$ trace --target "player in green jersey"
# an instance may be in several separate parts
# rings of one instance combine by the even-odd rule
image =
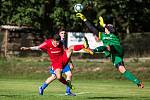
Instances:
[[[116,36],[116,32],[114,26],[111,24],[104,24],[103,18],[100,15],[99,20],[100,26],[102,26],[105,30],[105,32],[99,32],[86,18],[82,13],[77,13],[76,16],[83,20],[87,27],[92,31],[94,35],[99,36],[99,39],[103,42],[103,46],[100,46],[92,50],[91,54],[93,55],[96,52],[104,52],[105,56],[110,58],[110,59],[114,65],[118,70],[119,72],[123,74],[124,77],[130,80],[134,83],[137,84],[138,87],[143,88],[144,88],[144,83],[138,79],[129,71],[125,68],[123,58],[124,55],[122,45],[121,47],[120,41],[117,35]]]

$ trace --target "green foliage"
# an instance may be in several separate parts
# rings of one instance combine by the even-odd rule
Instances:
[[[81,22],[82,21],[76,21],[78,20],[75,16],[75,11],[74,13],[73,6],[77,3],[81,3],[81,0],[55,0],[57,1],[49,0],[22,0],[24,1],[16,0],[1,0],[0,3],[0,13],[1,11],[0,20],[0,24],[6,24],[23,25],[32,26],[39,29],[55,31],[59,26],[63,26],[68,30],[73,31],[83,31],[84,27]],[[144,31],[149,31],[149,25],[150,19],[149,14],[150,16],[150,10],[148,5],[150,5],[150,1],[148,0],[113,0],[109,1],[103,0],[93,0],[92,4],[92,9],[90,8],[89,10],[90,4],[89,0],[83,0],[83,4],[85,9],[83,13],[84,13],[91,22],[92,20],[94,24],[97,24],[98,18],[99,15],[103,16],[106,23],[113,23],[117,28],[119,32],[124,33],[128,33]],[[119,34],[123,37],[122,38],[126,36],[128,34]]]
[[[16,10],[17,12],[12,18],[10,21],[10,23],[16,23],[18,25],[30,25],[28,26],[32,25],[33,21],[31,20],[34,20],[35,16],[38,15],[38,11],[34,10],[36,9],[27,8],[27,9],[22,7],[18,7]]]
[[[141,0],[113,0],[109,1],[103,0],[96,0],[97,9],[98,13],[98,15],[102,15],[106,21],[106,23],[112,23],[117,27],[119,32],[124,33],[129,33],[142,31],[144,28],[144,26],[146,31],[147,27],[146,29],[145,24],[149,24],[142,19],[146,18],[146,21],[150,22],[150,19],[147,17],[146,16],[150,14],[150,13],[146,10],[150,8],[146,5],[149,5],[150,3],[149,1]]]
[[[1,20],[1,24],[6,24],[21,25],[19,26],[24,25],[31,26],[39,28],[40,27],[40,23],[39,21],[43,12],[42,11],[42,7],[41,9],[42,3],[44,1],[40,0],[29,0],[31,1],[27,0],[23,1],[11,0],[2,0],[1,5],[1,14],[0,18],[4,20]]]
[[[64,22],[65,19],[63,18],[67,17],[67,12],[62,9],[64,8],[59,7],[55,7],[53,11],[54,11],[50,16],[50,18],[54,21],[54,25],[57,26],[64,26],[63,22]],[[65,13],[66,13],[66,14],[65,15]]]

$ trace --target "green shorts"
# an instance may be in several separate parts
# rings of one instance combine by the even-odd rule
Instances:
[[[115,55],[123,56],[124,54],[122,46],[118,45],[110,45],[111,51],[112,54]]]
[[[123,48],[119,45],[111,45],[110,48],[111,46],[111,51],[110,58],[112,62],[114,65],[114,66],[119,67],[117,66],[121,64],[119,63],[123,63],[123,57],[124,53],[123,52]]]
[[[122,62],[123,62],[123,57],[115,55],[111,55],[110,60],[111,58],[111,60],[114,65],[115,66]]]

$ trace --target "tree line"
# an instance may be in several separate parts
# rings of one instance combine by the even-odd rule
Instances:
[[[76,19],[75,13],[73,8],[75,4],[80,3],[82,3],[84,7],[83,14],[85,14],[88,19],[96,26],[98,27],[98,16],[102,16],[104,19],[106,23],[111,23],[116,26],[116,27],[122,38],[134,32],[141,32],[150,31],[149,27],[150,19],[150,0],[20,0],[1,0],[0,3],[0,13],[1,11],[0,18],[0,24],[3,25],[7,24],[8,25],[16,25],[23,26],[21,25],[31,26],[36,29],[42,30],[43,31],[47,30],[51,33],[57,31],[57,29],[61,26],[65,27],[67,31],[86,31],[86,29],[83,23],[77,18]]]

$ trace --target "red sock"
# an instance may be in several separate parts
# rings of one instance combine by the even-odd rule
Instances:
[[[78,51],[84,48],[84,45],[74,45],[74,51]]]
[[[62,77],[63,78],[59,79],[60,82],[66,85],[67,83],[67,81]]]

